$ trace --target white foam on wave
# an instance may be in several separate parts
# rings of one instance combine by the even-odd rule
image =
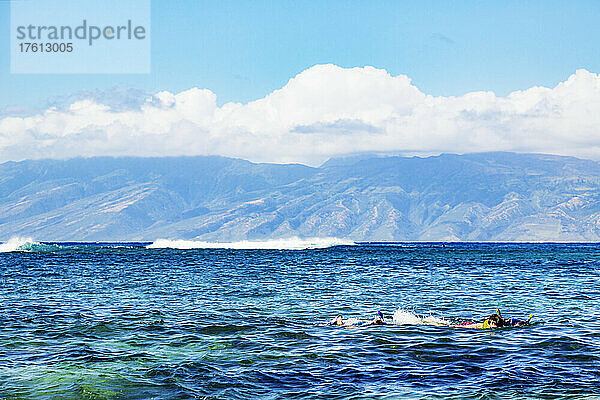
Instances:
[[[0,253],[6,252],[29,251],[33,245],[39,244],[31,238],[17,237],[11,237],[7,242],[0,244]]]
[[[451,325],[450,322],[443,319],[432,316],[419,316],[415,314],[401,308],[398,308],[394,313],[392,318],[393,324],[402,325],[433,325],[442,326]]]
[[[267,249],[297,250],[327,248],[332,246],[351,245],[356,244],[352,241],[336,238],[309,238],[305,239],[297,238],[288,238],[284,239],[274,239],[263,241],[242,241],[225,243],[198,241],[158,239],[146,247],[148,248],[162,248],[185,249]]]

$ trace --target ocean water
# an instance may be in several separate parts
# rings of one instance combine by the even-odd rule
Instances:
[[[214,248],[205,244],[161,242],[149,248],[143,243],[97,244],[40,244],[16,240],[0,249],[0,399],[368,399],[437,399],[600,399],[600,246],[589,244],[402,244],[284,243],[257,246],[243,245]],[[532,326],[491,330],[475,330],[436,325],[441,321],[454,322],[484,318],[499,307],[505,316],[525,318],[533,312]],[[331,327],[324,324],[338,315],[357,320],[372,319],[379,309],[386,315],[386,326]]]

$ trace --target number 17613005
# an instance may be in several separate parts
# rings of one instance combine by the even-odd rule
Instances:
[[[25,53],[29,52],[36,53],[70,53],[73,51],[73,47],[72,43],[32,43],[24,42],[19,44],[20,52]]]

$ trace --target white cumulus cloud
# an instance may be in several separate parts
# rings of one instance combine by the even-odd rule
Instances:
[[[514,92],[505,97],[498,97],[492,92],[474,92],[456,97],[435,97],[422,92],[404,75],[392,76],[384,70],[371,67],[345,69],[334,65],[317,65],[292,78],[284,87],[248,104],[228,103],[218,107],[216,94],[207,89],[194,88],[180,93],[160,92],[148,98],[137,107],[119,107],[93,97],[75,101],[66,107],[53,107],[35,115],[20,117],[11,116],[0,119],[0,161],[34,158],[62,158],[103,155],[169,156],[178,155],[219,155],[244,158],[255,161],[319,163],[330,157],[363,152],[410,154],[460,153],[497,150],[552,153],[600,159],[600,75],[581,69],[553,88],[536,87]]]

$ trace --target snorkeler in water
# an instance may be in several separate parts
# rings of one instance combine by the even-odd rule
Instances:
[[[489,317],[485,319],[481,322],[477,322],[467,321],[457,325],[452,326],[474,329],[492,329],[504,326],[504,322],[502,318],[497,314],[499,313],[494,313]]]
[[[384,316],[382,312],[380,311],[378,311],[377,315],[373,321],[372,320],[371,325],[384,325],[385,323]]]
[[[369,325],[382,325],[386,324],[385,322],[383,313],[379,310],[376,317],[371,321],[365,321],[355,320],[351,322],[347,319],[344,321],[343,317],[340,315],[330,321],[329,321],[328,325],[335,326],[340,326],[353,327]]]
[[[504,327],[513,327],[526,325],[530,324],[530,321],[534,314],[531,314],[527,320],[522,320],[511,318],[502,318],[500,311],[497,309],[495,313],[481,322],[480,323],[468,321],[455,325],[451,325],[454,327],[458,327],[474,329],[492,329]]]

